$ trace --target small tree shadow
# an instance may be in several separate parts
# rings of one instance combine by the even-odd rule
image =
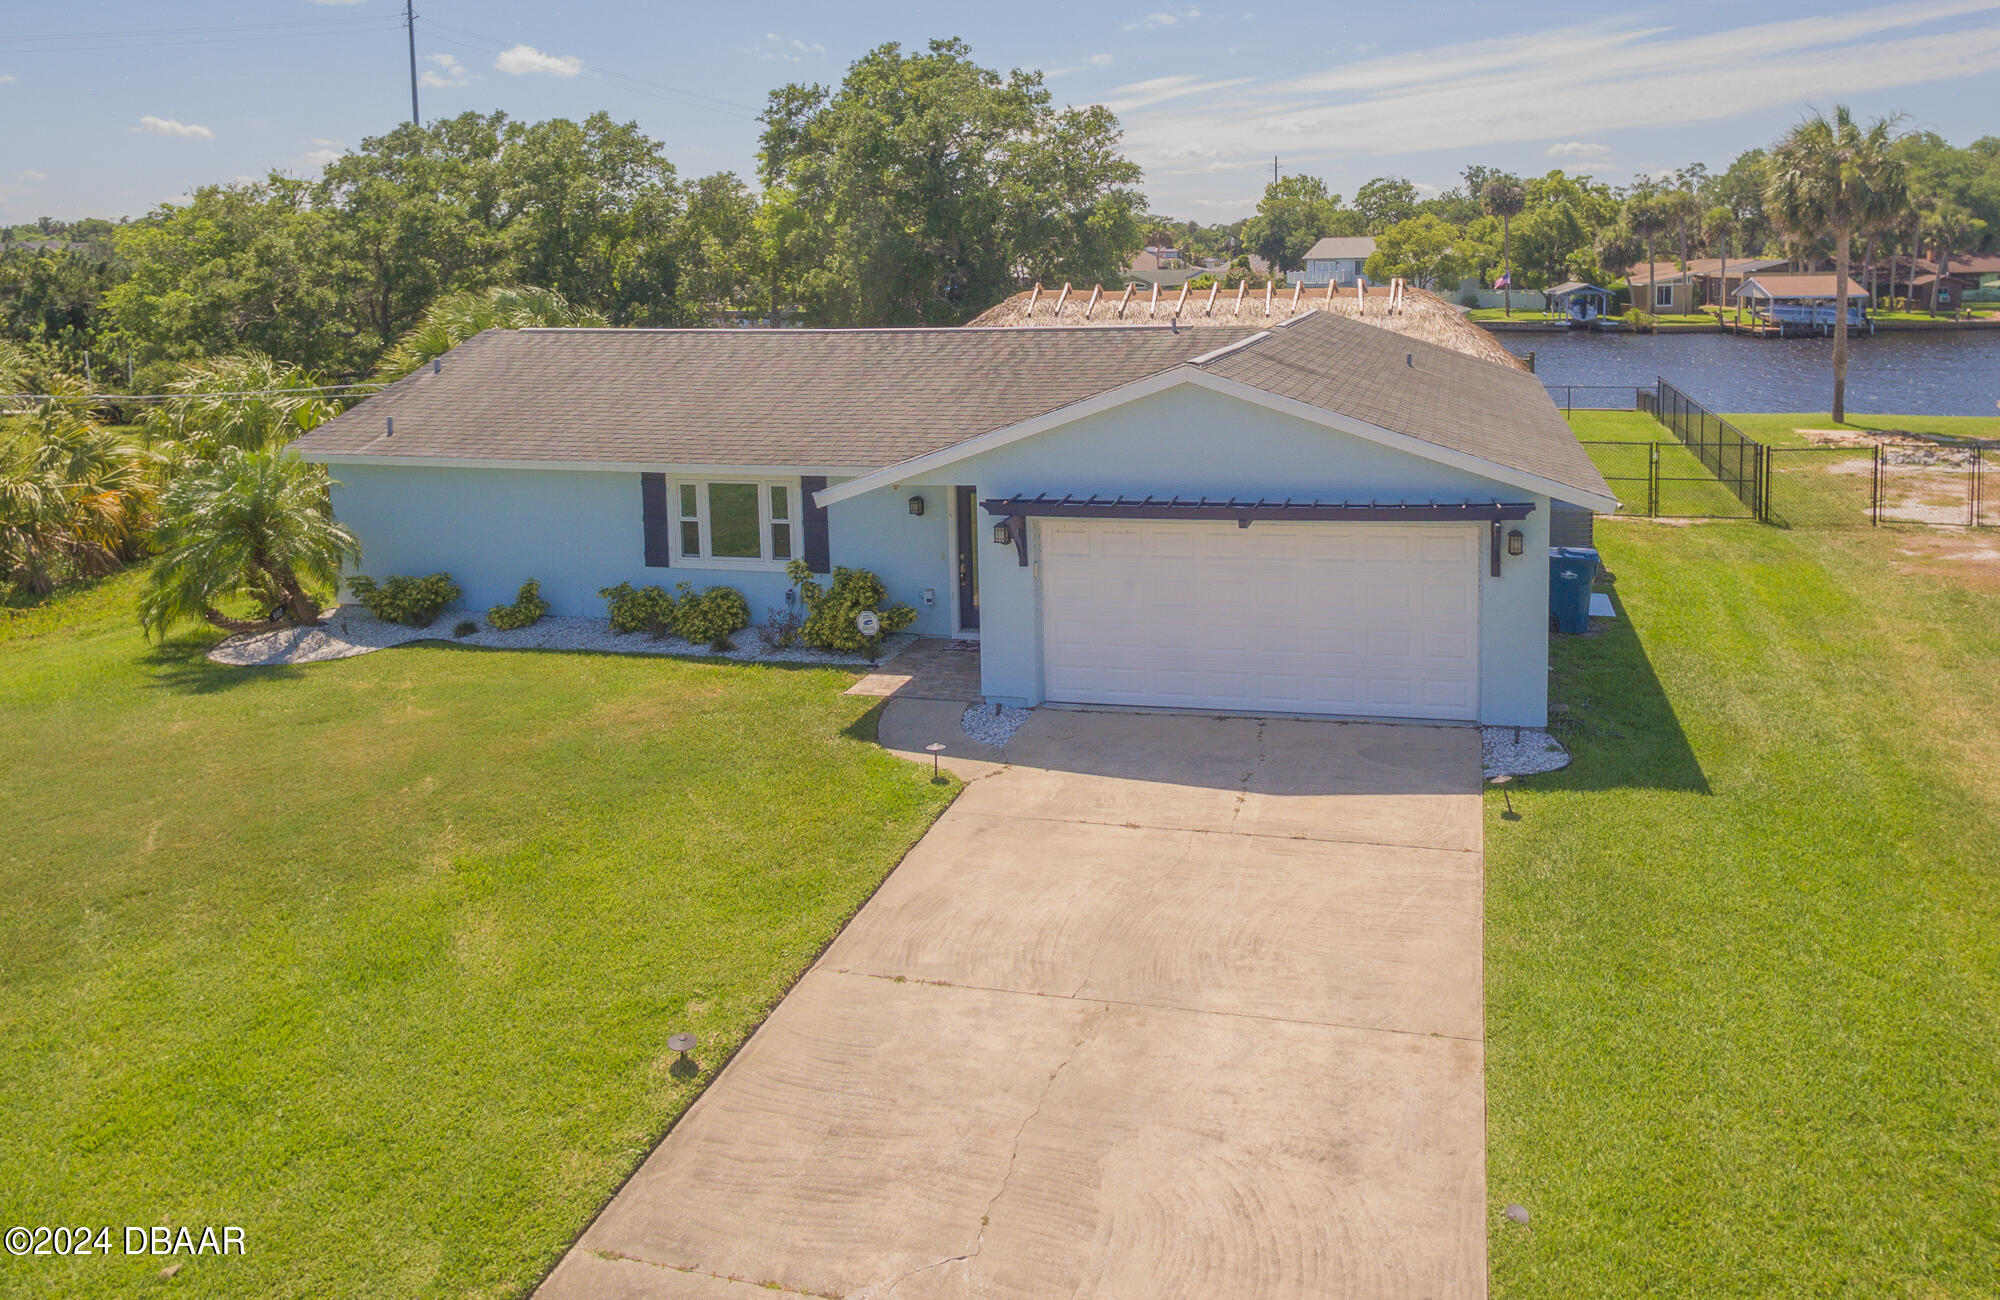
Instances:
[[[213,639],[196,634],[182,634],[167,639],[151,648],[141,660],[151,672],[154,688],[182,694],[203,695],[217,694],[243,686],[273,680],[295,680],[305,676],[300,665],[243,666],[219,664],[208,659],[207,654],[215,643]]]

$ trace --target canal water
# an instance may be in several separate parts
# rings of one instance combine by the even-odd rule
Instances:
[[[1515,354],[1536,353],[1536,374],[1546,384],[1649,386],[1661,376],[1713,410],[1727,412],[1825,411],[1831,402],[1831,341],[1827,339],[1762,340],[1721,334],[1640,334],[1574,332],[1566,334],[1501,334],[1497,336]],[[1847,405],[1853,412],[1983,416],[2000,415],[2000,328],[1989,332],[1893,332],[1850,340]]]

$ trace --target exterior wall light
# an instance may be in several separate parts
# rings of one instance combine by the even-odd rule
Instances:
[[[1525,540],[1523,532],[1517,528],[1508,532],[1506,537],[1507,553],[1511,556],[1520,557],[1524,552],[1524,544]]]
[[[1006,544],[1012,541],[1011,529],[1009,520],[1002,519],[993,526],[993,541],[997,544]]]
[[[907,502],[908,513],[912,516],[922,516],[925,512],[925,499],[920,495],[913,495]]]

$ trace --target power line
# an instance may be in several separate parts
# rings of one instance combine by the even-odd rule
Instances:
[[[363,381],[347,384],[217,392],[131,394],[109,393],[83,394],[0,394],[0,402],[99,402],[110,404],[155,401],[189,401],[220,398],[242,398],[300,394],[341,393],[361,389],[376,389],[385,386],[386,381]]]
[[[760,111],[753,106],[618,72],[583,66],[580,75],[639,94],[693,108],[746,120],[757,120]],[[435,39],[466,48],[497,51],[504,51],[517,44],[483,33],[420,16],[418,19]]]
[[[258,24],[241,26],[146,29],[123,32],[87,32],[42,34],[33,36],[0,36],[0,51],[9,54],[52,54],[239,43],[369,33],[393,28],[400,23],[389,15],[285,24]]]

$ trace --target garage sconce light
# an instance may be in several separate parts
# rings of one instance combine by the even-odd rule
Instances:
[[[1509,530],[1506,537],[1507,553],[1511,556],[1520,557],[1524,552],[1524,544],[1525,540],[1523,532],[1519,529]]]
[[[993,541],[997,544],[1007,544],[1012,541],[1010,521],[1003,519],[993,525]]]
[[[908,513],[912,516],[922,516],[925,512],[925,499],[920,495],[913,495],[907,502]]]

